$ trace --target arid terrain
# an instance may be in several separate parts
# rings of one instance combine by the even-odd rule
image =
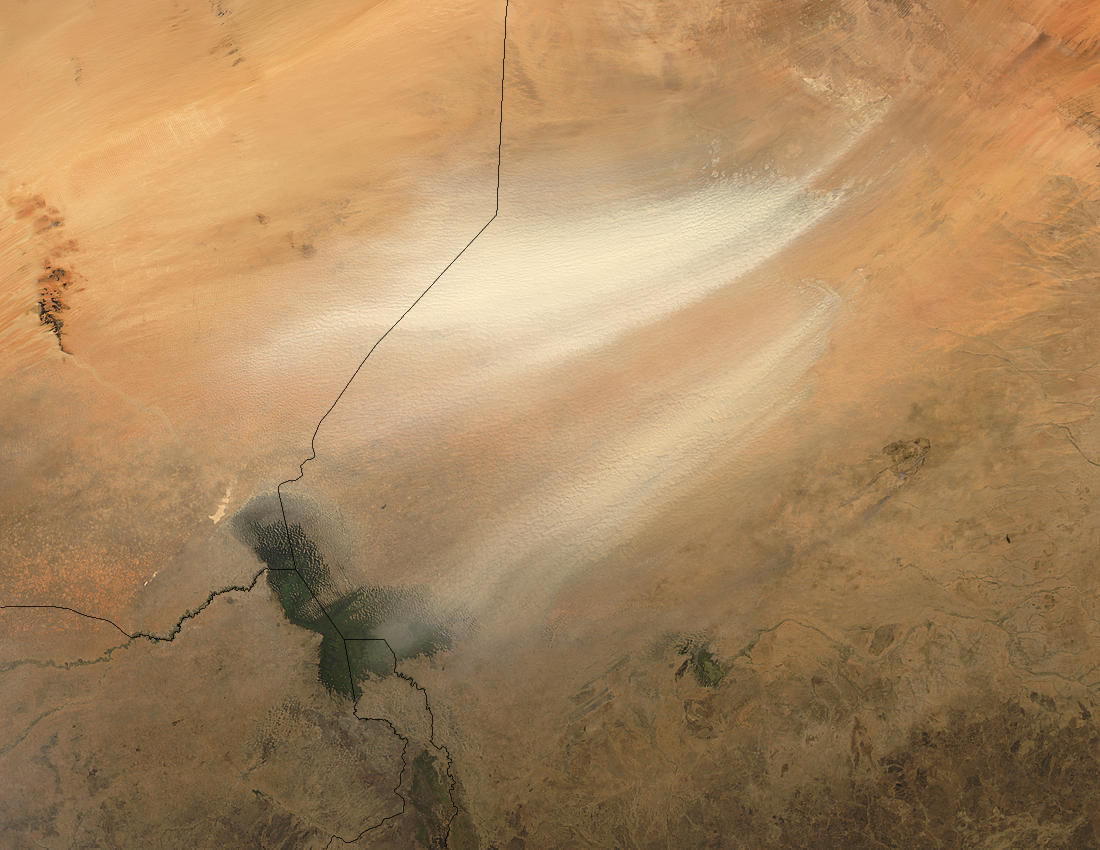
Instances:
[[[1066,848],[1100,847],[1100,419],[1100,3],[1068,0],[490,0],[332,2],[125,0],[0,1],[0,71],[5,97],[0,182],[0,848],[114,848]]]

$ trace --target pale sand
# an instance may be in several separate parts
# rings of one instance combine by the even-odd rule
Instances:
[[[455,764],[469,833],[502,846],[700,846],[735,834],[758,846],[859,846],[870,830],[881,843],[1089,845],[1095,798],[1096,645],[1097,331],[1097,4],[1077,2],[517,3],[510,14],[500,217],[381,348],[324,426],[293,507],[321,505],[344,536],[329,543],[346,584],[428,584],[433,606],[457,622],[453,651],[402,665],[427,688]],[[32,7],[7,4],[0,67],[12,120],[0,143],[0,337],[7,480],[0,492],[0,579],[14,600],[72,604],[138,628],[166,629],[214,588],[248,577],[259,563],[228,531],[237,509],[296,473],[317,423],[369,346],[493,214],[502,4],[159,5],[100,1]],[[125,685],[192,674],[169,708],[238,742],[268,733],[289,680],[311,689],[317,647],[258,589],[246,605],[213,607],[184,630],[209,651],[274,684],[262,711],[186,642],[112,659]],[[15,668],[10,713],[29,735],[11,763],[28,790],[18,805],[51,823],[55,776],[36,755],[58,746],[53,764],[79,764],[67,714],[36,716],[62,702],[107,740],[98,711],[145,712],[108,689],[100,669]],[[248,844],[254,822],[358,824],[354,800],[332,794],[322,758],[286,813],[242,790],[222,843]],[[87,658],[114,639],[72,619],[4,616],[6,661]],[[89,785],[84,767],[66,774],[60,833],[103,806],[157,798],[170,783],[146,771],[139,794],[121,772]],[[35,311],[44,261],[72,269],[62,353]],[[708,642],[727,673],[717,689],[676,674],[684,634]],[[110,827],[134,844],[155,844],[185,816],[186,806],[155,823],[87,819],[88,844]],[[204,788],[209,766],[153,716],[148,743]],[[921,439],[931,446],[920,467],[899,467],[884,447]],[[400,768],[390,753],[367,784],[382,787]]]

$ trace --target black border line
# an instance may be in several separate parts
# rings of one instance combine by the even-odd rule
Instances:
[[[404,742],[402,770],[394,792],[402,801],[401,812],[385,818],[361,832],[354,841],[405,811],[407,799],[400,793],[400,785],[404,774],[409,738],[398,733],[391,722],[383,718],[360,718],[357,712],[358,694],[348,646],[349,641],[371,641],[383,643],[393,659],[392,672],[422,694],[430,723],[429,744],[445,756],[448,791],[452,812],[446,823],[442,845],[448,845],[452,825],[460,810],[455,798],[456,779],[453,773],[453,758],[448,748],[436,740],[436,721],[426,689],[413,678],[398,669],[398,657],[390,643],[383,637],[351,637],[342,632],[300,570],[286,512],[282,488],[304,479],[306,464],[317,458],[316,440],[324,420],[332,413],[374,352],[488,228],[499,215],[502,159],[505,82],[507,62],[507,21],[509,0],[505,0],[502,47],[501,78],[494,212],[485,223],[370,347],[334,400],[318,420],[310,440],[310,455],[299,463],[298,475],[278,483],[276,490],[288,547],[295,572],[310,595],[343,643],[353,701],[353,713],[357,718],[382,721]],[[333,835],[345,843],[353,843]]]
[[[403,742],[401,757],[402,765],[393,792],[401,801],[401,808],[364,829],[353,838],[347,840],[334,832],[326,846],[326,850],[337,840],[344,844],[354,844],[370,832],[403,815],[409,802],[400,791],[408,765],[407,753],[412,739],[401,733],[389,718],[359,715],[355,680],[348,647],[348,641],[370,641],[383,643],[393,659],[392,673],[421,693],[430,722],[428,743],[445,757],[449,796],[452,812],[446,823],[442,846],[448,846],[452,825],[460,810],[454,795],[457,782],[453,772],[453,758],[448,748],[436,741],[435,718],[426,689],[411,676],[398,670],[398,656],[387,639],[380,637],[350,637],[343,634],[299,569],[281,488],[304,478],[305,464],[317,459],[315,442],[324,421],[335,408],[374,352],[485,231],[499,215],[502,159],[505,82],[507,62],[507,24],[509,0],[505,0],[502,47],[500,103],[494,212],[485,223],[374,343],[364,356],[342,389],[317,422],[310,441],[310,456],[299,463],[299,475],[278,483],[276,490],[293,568],[263,567],[254,574],[247,585],[232,585],[210,592],[201,604],[184,612],[167,633],[128,632],[113,620],[67,606],[52,604],[1,604],[0,610],[57,610],[109,625],[127,638],[126,643],[108,650],[107,655],[139,639],[154,643],[171,642],[179,635],[185,622],[198,616],[219,596],[234,592],[247,593],[254,589],[262,575],[268,572],[294,572],[342,641],[349,675],[355,718],[383,723]]]

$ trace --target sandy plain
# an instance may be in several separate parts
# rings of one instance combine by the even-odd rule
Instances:
[[[167,641],[130,640],[108,624],[56,611],[9,609],[0,615],[3,674],[0,827],[9,846],[221,846],[688,847],[1087,847],[1099,844],[1095,477],[1100,474],[1097,195],[1097,6],[1080,2],[509,3],[498,217],[373,356],[316,435],[317,458],[286,491],[288,516],[325,560],[329,604],[360,588],[401,600],[371,622],[430,700],[397,676],[364,676],[354,703],[317,680],[321,636],[289,622],[267,582],[216,597]],[[0,138],[4,476],[0,497],[2,603],[64,605],[165,637],[215,590],[246,584],[264,567],[241,518],[272,519],[274,489],[310,454],[310,434],[368,348],[495,212],[503,4],[125,3],[4,4],[3,60],[11,128]],[[40,313],[44,287],[62,297],[60,337]],[[419,655],[425,631],[442,642]]]

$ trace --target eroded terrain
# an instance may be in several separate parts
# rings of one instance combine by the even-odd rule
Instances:
[[[1097,4],[865,0],[509,3],[504,57],[504,3],[97,3],[6,4],[2,60],[12,126],[0,143],[0,330],[5,476],[0,492],[0,604],[0,620],[0,843],[14,847],[1063,847],[1100,846],[1096,476],[1100,475],[1100,213]],[[446,267],[446,272],[341,391],[372,345]]]

